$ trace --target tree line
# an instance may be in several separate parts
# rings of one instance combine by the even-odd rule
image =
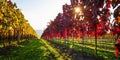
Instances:
[[[19,8],[17,7],[16,3],[14,3],[10,0],[0,0],[0,43],[2,43],[2,44],[5,48],[5,43],[8,42],[9,44],[10,45],[12,41],[16,40],[19,44],[20,42],[20,41],[24,39],[28,40],[33,38],[37,38],[37,35],[35,31],[28,22],[28,20],[26,20],[23,14]]]
[[[73,37],[77,39],[78,38],[83,38],[85,36],[91,37],[95,37],[95,39],[99,37],[103,36],[107,34],[108,35],[112,35],[112,33],[115,37],[115,40],[117,40],[120,34],[119,35],[120,31],[120,20],[119,16],[120,10],[120,6],[118,6],[120,2],[119,0],[101,0],[103,1],[99,0],[70,0],[71,2],[71,4],[69,5],[67,4],[63,5],[63,13],[59,13],[57,17],[53,20],[50,21],[48,26],[47,27],[44,31],[41,37],[42,38],[48,39],[61,38],[66,38]],[[78,15],[80,14],[75,13],[75,8],[78,7],[79,7],[84,14],[82,15]],[[111,11],[111,7],[114,11],[113,12]],[[113,18],[115,19],[112,19],[112,17],[113,15],[114,16]]]

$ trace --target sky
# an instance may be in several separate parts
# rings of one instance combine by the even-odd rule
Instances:
[[[36,30],[44,30],[48,24],[48,22],[51,22],[49,21],[55,19],[55,17],[56,17],[58,13],[62,13],[62,5],[66,4],[70,4],[70,0],[11,0],[11,1],[16,3],[19,9],[21,9],[21,12],[24,14],[25,18],[26,19],[27,19],[32,27]]]

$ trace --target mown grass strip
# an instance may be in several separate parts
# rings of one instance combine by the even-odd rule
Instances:
[[[0,60],[56,60],[56,57],[52,56],[55,55],[50,53],[53,53],[49,51],[47,47],[46,49],[46,47],[42,41],[38,39],[34,39],[32,40],[20,43],[20,46],[13,46],[8,48],[10,49],[2,49],[1,47],[0,52]]]
[[[50,43],[42,39],[42,42],[47,46],[51,53],[52,52],[54,55],[55,53],[55,57],[58,59],[56,60],[64,60],[63,57],[64,56],[61,56],[59,52],[54,48],[51,46],[50,47]]]
[[[75,43],[74,44],[73,50],[74,49],[78,51],[83,51],[91,55],[95,55],[94,56],[96,55],[95,50],[95,46],[93,45],[84,44],[84,47],[83,46],[83,44]],[[100,45],[97,49],[98,53],[97,51],[98,55],[99,56],[100,56],[104,58],[106,60],[115,60],[116,58],[115,57],[115,53],[114,55],[115,50],[111,49],[106,49],[102,48],[104,49],[100,48]],[[72,44],[72,42],[67,42],[67,46],[69,46],[69,48]],[[64,39],[62,42],[61,40],[61,44],[64,44]],[[52,41],[58,43],[60,43],[57,41]],[[112,45],[108,47],[110,47],[114,45]],[[81,49],[83,48],[84,50]],[[101,46],[103,46],[102,44]],[[113,48],[115,47],[111,47]],[[93,44],[93,43],[92,42],[92,44]],[[105,46],[105,45],[104,44],[104,46]]]

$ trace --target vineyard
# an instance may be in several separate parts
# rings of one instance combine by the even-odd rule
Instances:
[[[29,20],[26,19],[21,11],[22,10],[18,8],[16,3],[14,3],[10,0],[0,0],[0,60],[119,60],[120,58],[119,54],[120,46],[120,20],[120,0],[70,0],[71,4],[70,5],[66,4],[62,6],[63,12],[59,13],[58,14],[54,20],[51,20],[47,26],[47,27],[43,32],[41,36],[38,36],[36,32],[31,25],[30,26]],[[40,39],[37,38],[40,37]]]
[[[11,2],[12,1],[1,0],[0,3],[0,39],[1,47],[5,47],[11,45],[11,42],[16,42],[17,40],[17,44],[18,43],[25,39],[26,40],[32,39],[33,38],[37,38],[37,35],[35,31],[30,25],[28,22],[29,21],[25,19],[23,14],[22,13],[19,8],[17,8],[16,4]]]
[[[61,51],[64,50],[68,55],[66,56],[73,56],[72,59],[75,60],[87,60],[85,59],[87,56],[88,60],[114,60],[117,58],[119,58],[119,48],[120,46],[118,42],[119,41],[120,25],[120,6],[118,6],[120,2],[120,1],[116,0],[117,1],[107,0],[101,0],[103,1],[97,0],[89,0],[91,1],[85,0],[71,0],[71,4],[69,5],[67,4],[63,5],[63,13],[58,13],[58,14],[54,20],[50,21],[47,27],[44,31],[41,37],[41,38],[45,39],[49,41],[54,45],[55,45],[55,48],[59,47],[58,50],[62,45]],[[118,45],[116,48],[116,44],[118,43]],[[92,59],[88,58],[90,57],[94,59]],[[112,8],[113,10],[110,9]],[[84,59],[79,59],[82,58]],[[78,53],[75,53],[76,52]],[[77,57],[74,57],[75,56]]]

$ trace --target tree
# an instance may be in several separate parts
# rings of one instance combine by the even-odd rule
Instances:
[[[10,46],[11,40],[14,40],[15,39],[19,41],[21,37],[19,36],[22,36],[23,30],[24,28],[24,32],[30,31],[29,30],[30,29],[31,32],[29,32],[29,35],[32,39],[34,35],[34,38],[37,38],[37,35],[33,28],[28,24],[27,25],[27,20],[25,19],[23,14],[22,13],[19,8],[17,8],[16,4],[11,2],[11,0],[1,0],[0,3],[0,34],[1,32],[0,37],[1,37],[0,42],[1,40],[5,48],[5,42],[6,44],[5,40],[7,39],[9,43]],[[24,26],[26,26],[29,28],[28,30],[27,28],[25,30]],[[17,39],[15,38],[18,37]]]

